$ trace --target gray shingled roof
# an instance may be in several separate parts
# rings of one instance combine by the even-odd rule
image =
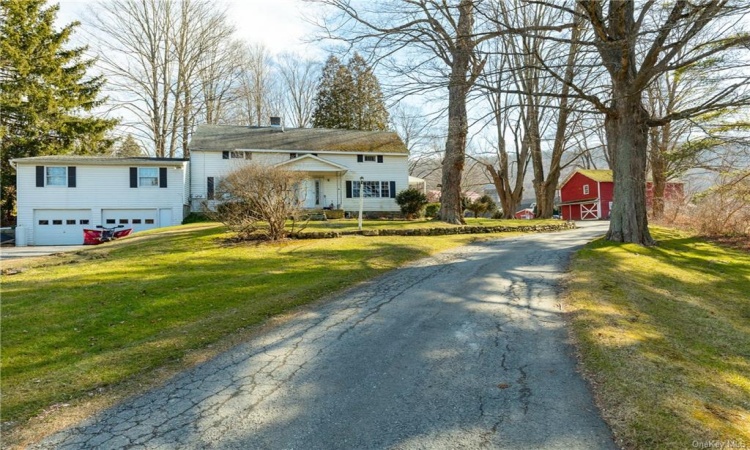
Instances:
[[[92,156],[70,155],[49,155],[33,157],[19,158],[11,160],[13,163],[22,164],[65,164],[88,165],[180,165],[188,160],[187,159],[169,158],[131,157]]]
[[[239,149],[302,151],[329,151],[375,153],[408,153],[407,149],[396,133],[387,131],[366,131],[312,128],[299,128],[280,130],[267,127],[223,126],[217,125],[202,125],[197,127],[190,144],[190,150],[219,151],[229,151]]]

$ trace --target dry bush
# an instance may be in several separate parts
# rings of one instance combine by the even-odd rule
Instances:
[[[696,207],[693,212],[693,225],[699,233],[711,236],[734,235],[750,235],[750,171],[723,173],[717,185],[700,195],[695,201]]]
[[[287,219],[293,219],[292,229],[300,219],[303,200],[300,196],[300,184],[305,180],[301,173],[279,168],[253,164],[235,170],[219,182],[217,196],[225,201],[206,213],[214,219],[222,222],[231,230],[237,233],[240,239],[263,238],[270,240],[284,239],[288,234],[286,227]]]

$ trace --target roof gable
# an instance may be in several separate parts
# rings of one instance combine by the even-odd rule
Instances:
[[[397,153],[408,154],[407,148],[395,132],[387,131],[369,131],[311,128],[300,128],[280,130],[276,128],[235,126],[203,125],[197,127],[190,144],[190,150],[216,151],[249,150],[319,151],[368,153]]]
[[[281,167],[292,170],[297,170],[313,172],[345,172],[349,170],[346,167],[313,155],[308,154],[276,164],[275,167]]]

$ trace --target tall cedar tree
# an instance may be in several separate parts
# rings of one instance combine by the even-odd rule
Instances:
[[[326,62],[324,67],[315,101],[315,110],[313,114],[313,125],[317,128],[352,129],[373,131],[387,129],[388,117],[379,83],[372,70],[360,55],[355,54],[347,65],[343,65],[335,56],[331,55]]]
[[[0,140],[2,183],[4,187],[15,186],[15,171],[11,169],[9,161],[14,158],[56,154],[85,154],[106,152],[113,143],[105,135],[117,122],[83,115],[102,103],[99,92],[105,81],[102,77],[86,78],[86,71],[93,65],[94,60],[82,58],[87,47],[68,49],[64,48],[78,22],[74,22],[57,31],[54,25],[59,5],[44,8],[46,0],[0,0],[0,93]],[[4,199],[4,220],[14,199]]]

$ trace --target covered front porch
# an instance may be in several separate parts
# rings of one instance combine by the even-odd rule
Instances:
[[[301,183],[299,195],[305,209],[341,209],[344,195],[344,176],[349,169],[343,166],[313,155],[307,154],[278,164],[275,166],[291,170],[305,173],[305,180]]]

